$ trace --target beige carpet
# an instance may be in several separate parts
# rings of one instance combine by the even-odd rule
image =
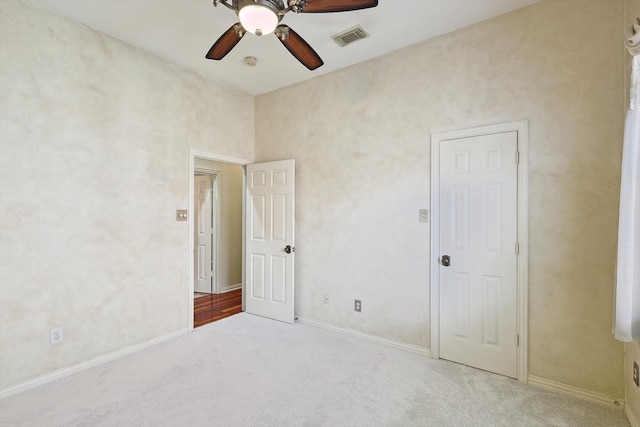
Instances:
[[[606,427],[629,426],[623,411],[544,390],[509,379],[445,361],[433,360],[420,355],[301,324],[288,325],[243,313],[197,329],[192,333],[132,355],[0,401],[0,426],[9,426],[382,426],[599,426]]]

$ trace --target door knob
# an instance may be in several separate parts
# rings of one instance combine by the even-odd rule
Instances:
[[[443,255],[439,261],[442,266],[446,267],[450,266],[450,256],[448,255]]]
[[[292,245],[287,245],[284,249],[285,253],[290,254],[293,252],[295,252],[295,247],[290,246]]]

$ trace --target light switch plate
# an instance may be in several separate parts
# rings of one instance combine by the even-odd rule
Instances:
[[[176,213],[176,221],[187,221],[187,210],[177,210]]]

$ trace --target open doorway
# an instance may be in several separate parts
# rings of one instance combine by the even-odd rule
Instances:
[[[240,196],[240,213],[235,219],[239,220],[241,233],[239,238],[241,274],[241,309],[253,314],[289,323],[294,323],[295,219],[295,159],[290,159],[252,164],[248,161],[231,157],[190,150],[190,165],[189,206],[195,206],[194,188],[196,164],[205,171],[224,172],[221,168],[230,165],[236,165],[241,172],[242,180],[241,190],[237,192]],[[194,271],[195,227],[193,211],[189,216],[188,270],[188,287],[187,298],[189,331],[194,329]],[[222,205],[220,219],[222,225],[220,229],[224,234],[225,224],[224,206]],[[224,174],[220,184],[222,187],[220,199],[225,200]],[[214,165],[202,165],[201,161],[214,162]],[[222,244],[217,247],[222,259]],[[224,286],[223,279],[219,278],[220,287]],[[222,262],[217,270],[221,271]]]
[[[243,166],[204,158],[195,157],[193,164],[192,218],[193,222],[193,267],[192,271],[193,297],[193,326],[197,327],[242,311],[242,220],[244,176]]]

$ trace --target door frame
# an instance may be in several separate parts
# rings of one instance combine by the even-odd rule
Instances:
[[[211,293],[216,294],[221,293],[220,287],[219,276],[220,257],[219,250],[220,245],[221,211],[220,207],[222,182],[223,173],[217,170],[202,168],[194,168],[194,176],[200,174],[208,176],[212,178],[211,187],[211,211],[215,224],[213,224],[215,232],[215,237],[211,244],[211,258],[210,262],[213,262],[215,266],[212,276],[212,280]],[[195,280],[194,287],[195,289]]]
[[[195,227],[193,211],[194,202],[194,186],[195,158],[220,162],[237,165],[244,167],[251,162],[250,160],[223,155],[192,149],[190,149],[189,158],[189,183],[188,204],[189,208],[188,223],[188,284],[187,289],[188,311],[188,329],[190,332],[194,330],[194,243],[194,235]],[[242,270],[243,296],[243,311],[244,309],[244,289],[245,285],[244,268],[245,247],[244,238],[244,232],[245,210],[244,202],[245,182],[246,178],[243,172],[242,219],[243,223],[242,228],[243,232],[242,241],[242,261],[243,265]]]
[[[435,133],[431,133],[431,245],[430,268],[430,336],[431,346],[430,351],[433,358],[438,359],[440,350],[440,285],[438,257],[440,253],[440,212],[439,205],[440,167],[440,142],[448,140],[516,131],[519,157],[517,177],[517,234],[519,250],[517,257],[517,320],[516,330],[519,338],[516,350],[517,356],[517,380],[526,383],[528,372],[528,237],[528,175],[529,141],[528,120],[522,120],[513,122]]]

